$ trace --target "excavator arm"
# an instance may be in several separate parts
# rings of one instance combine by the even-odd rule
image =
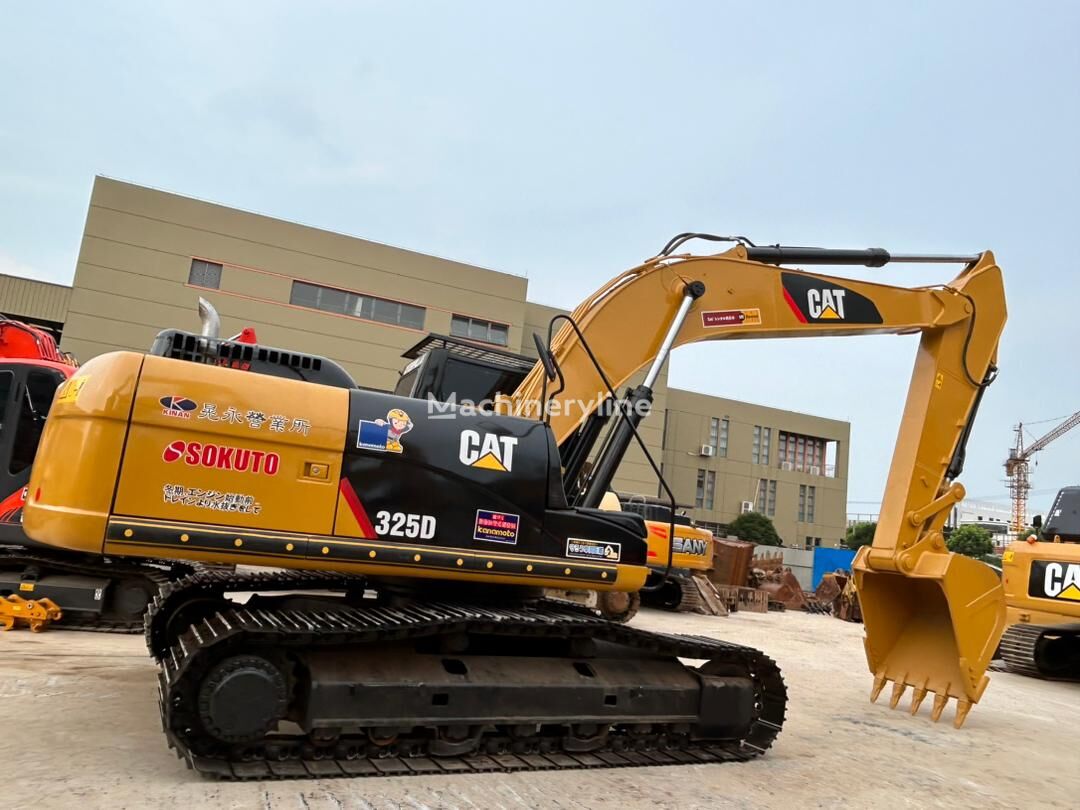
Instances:
[[[739,244],[724,253],[710,256],[660,255],[616,277],[582,303],[571,316],[582,334],[565,323],[551,342],[550,351],[563,379],[561,388],[545,381],[545,369],[539,363],[510,397],[515,413],[530,415],[546,398],[548,419],[560,444],[571,438],[614,389],[672,347],[707,340],[921,333],[921,337],[873,545],[861,550],[853,564],[866,627],[865,652],[874,677],[873,700],[891,680],[893,708],[907,687],[913,687],[912,714],[931,691],[935,694],[932,716],[937,721],[949,696],[958,698],[956,725],[960,725],[989,682],[985,672],[1004,627],[1005,608],[1001,581],[987,565],[946,551],[942,530],[951,506],[963,498],[963,486],[952,481],[962,469],[964,447],[979,399],[992,375],[1006,311],[1001,273],[990,251],[971,257],[891,257],[883,251],[834,251]],[[785,263],[881,265],[895,258],[912,261],[962,261],[966,268],[948,285],[902,288],[779,267]]]

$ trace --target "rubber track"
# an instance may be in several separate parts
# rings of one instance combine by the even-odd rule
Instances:
[[[1076,680],[1072,677],[1060,678],[1046,675],[1039,669],[1036,659],[1036,649],[1038,641],[1045,632],[1060,629],[1050,625],[1037,625],[1015,624],[1007,629],[1003,635],[1000,644],[1001,657],[1005,665],[1005,671],[1031,677],[1056,680]]]
[[[37,565],[53,573],[78,574],[109,579],[139,578],[150,581],[159,590],[170,582],[170,568],[172,563],[149,560],[137,562],[119,562],[112,558],[100,564],[74,562],[61,556],[38,552],[31,552],[16,548],[0,549],[0,564]],[[128,621],[109,619],[100,616],[81,616],[77,614],[66,614],[55,626],[60,629],[94,632],[136,634],[144,631],[144,617]]]
[[[637,630],[598,618],[589,612],[565,606],[539,604],[531,608],[510,609],[447,603],[430,603],[402,608],[379,607],[316,611],[237,609],[222,611],[190,628],[160,664],[159,686],[162,721],[169,743],[191,767],[202,774],[227,780],[343,776],[369,776],[482,771],[510,771],[743,761],[759,756],[769,748],[784,723],[786,692],[780,672],[771,660],[756,650],[702,637],[684,637]],[[609,735],[607,749],[583,753],[557,751],[523,754],[482,752],[454,757],[430,757],[420,741],[406,741],[407,751],[384,757],[305,753],[303,736],[270,752],[247,746],[238,760],[192,754],[183,735],[199,734],[200,723],[189,716],[185,695],[192,695],[218,647],[224,653],[241,642],[308,648],[325,644],[375,644],[450,632],[495,632],[504,633],[601,639],[664,655],[737,663],[751,672],[759,691],[761,714],[744,740],[703,744],[688,743],[659,750],[615,750],[625,744],[649,747],[654,741],[616,734]],[[192,740],[199,748],[223,746],[203,734]]]

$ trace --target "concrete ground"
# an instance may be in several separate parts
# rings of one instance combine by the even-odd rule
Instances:
[[[790,689],[788,721],[776,745],[764,758],[750,763],[580,771],[286,782],[216,783],[194,775],[168,750],[159,726],[154,669],[139,637],[56,631],[36,635],[24,630],[0,634],[0,776],[5,806],[67,808],[298,808],[560,808],[867,807],[1077,807],[1080,803],[1080,686],[1036,681],[998,672],[961,731],[951,728],[952,705],[939,725],[929,721],[929,699],[917,717],[867,702],[870,683],[861,648],[862,628],[824,616],[793,613],[761,615],[744,613],[722,618],[643,611],[633,623],[646,628],[720,637],[762,648],[781,663]]]

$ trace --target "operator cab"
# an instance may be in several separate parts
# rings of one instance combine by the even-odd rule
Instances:
[[[430,334],[405,352],[402,356],[411,361],[402,372],[394,393],[398,396],[473,405],[483,410],[493,407],[497,395],[510,396],[538,362],[532,358],[449,336]],[[561,472],[559,449],[549,432],[549,457],[554,461],[548,479],[548,510],[544,519],[555,533],[569,537],[595,535],[599,531],[605,539],[616,540],[630,546],[640,546],[645,533],[642,510],[627,508],[620,498],[620,511],[571,505],[568,501]]]
[[[663,524],[667,524],[673,520],[675,525],[690,526],[695,525],[689,515],[677,513],[672,515],[670,503],[659,498],[636,494],[616,493],[622,510],[627,512],[631,512],[641,515],[645,520]]]
[[[1051,541],[1059,537],[1062,542],[1080,543],[1080,486],[1070,486],[1060,490],[1041,529],[1041,535],[1043,539]]]
[[[518,387],[535,364],[535,359],[452,337],[436,334],[430,334],[401,355],[411,361],[402,372],[394,391],[395,395],[423,399],[432,398],[440,402],[469,402],[477,406],[494,402],[496,394],[509,395]]]

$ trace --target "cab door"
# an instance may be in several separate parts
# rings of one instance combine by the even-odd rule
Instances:
[[[21,514],[30,472],[45,423],[56,389],[66,378],[61,371],[28,363],[0,362],[0,543],[13,543],[23,545],[33,545],[21,530]]]

